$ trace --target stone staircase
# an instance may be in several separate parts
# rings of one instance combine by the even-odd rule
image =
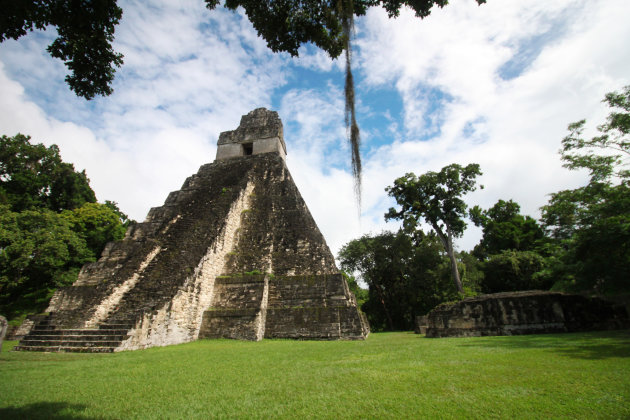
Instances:
[[[14,349],[20,351],[68,352],[111,353],[128,337],[128,331],[134,326],[130,321],[117,323],[104,323],[95,329],[61,329],[55,326],[51,314],[34,326],[30,333],[25,336]]]

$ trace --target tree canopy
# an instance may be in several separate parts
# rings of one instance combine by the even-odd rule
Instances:
[[[533,250],[540,240],[545,237],[544,231],[532,217],[521,215],[519,204],[513,201],[498,200],[489,210],[483,210],[478,205],[470,209],[469,215],[475,225],[482,228],[482,238],[480,242],[475,248],[473,253],[482,260],[493,254],[497,254],[505,250],[522,251]]]
[[[44,30],[50,25],[57,29],[57,38],[46,48],[50,55],[63,61],[70,72],[65,79],[71,90],[81,97],[91,99],[96,95],[109,95],[113,91],[111,86],[116,68],[123,63],[121,54],[114,51],[111,44],[114,39],[115,28],[122,16],[122,9],[118,7],[115,0],[78,1],[74,0],[49,0],[45,1],[35,0],[0,0],[0,42],[9,39],[17,39],[36,29]]]
[[[354,79],[351,68],[352,59],[351,40],[354,24],[354,16],[363,16],[370,7],[382,6],[390,18],[397,17],[403,7],[410,7],[419,18],[427,17],[434,6],[443,7],[448,4],[448,0],[272,0],[268,1],[250,0],[225,0],[223,4],[227,9],[235,10],[242,6],[247,16],[260,36],[266,41],[269,48],[275,52],[287,52],[293,56],[298,56],[299,46],[308,43],[312,43],[328,53],[331,58],[336,58],[345,51],[346,74],[345,79],[345,122],[351,149],[352,170],[355,181],[355,193],[360,204],[361,185],[360,130],[356,119]],[[207,8],[212,10],[221,4],[221,0],[205,0]],[[487,0],[476,0],[478,4],[483,4]]]
[[[10,319],[23,312],[43,311],[56,287],[71,285],[75,280],[82,265],[90,261],[94,261],[94,255],[88,247],[85,240],[73,230],[71,222],[59,214],[47,209],[36,209],[13,213],[7,205],[0,205],[0,310]]]
[[[346,47],[347,32],[343,29],[343,20],[350,15],[363,16],[369,7],[381,6],[386,10],[390,18],[398,16],[402,7],[410,7],[418,17],[423,18],[429,15],[433,6],[443,7],[449,2],[445,0],[283,0],[261,1],[257,0],[225,0],[224,7],[234,10],[242,6],[259,36],[266,40],[268,47],[275,52],[287,52],[297,57],[299,46],[308,43],[312,43],[328,53],[332,59],[339,57]],[[212,10],[222,3],[221,0],[205,0],[207,7]],[[479,5],[487,0],[476,0]]]
[[[81,206],[87,202],[95,202],[96,198],[94,192],[89,185],[89,180],[85,172],[76,172],[73,165],[62,161],[57,145],[46,147],[42,144],[31,144],[29,136],[18,134],[12,137],[4,135],[0,138],[0,204],[8,204],[14,212],[35,208],[46,208],[53,211],[70,210]]]
[[[545,271],[549,264],[546,250],[547,240],[544,230],[532,217],[521,215],[519,204],[513,201],[498,200],[490,209],[484,210],[475,205],[469,212],[470,217],[475,225],[482,228],[482,238],[473,251],[473,255],[479,259],[483,278],[480,284],[482,291],[486,293],[538,289],[548,289],[551,285],[551,281]]]

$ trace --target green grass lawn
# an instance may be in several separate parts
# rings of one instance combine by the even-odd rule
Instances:
[[[373,333],[366,341],[334,342],[267,340],[256,342],[205,340],[182,345],[111,354],[71,354],[8,352],[15,342],[5,342],[0,357],[0,419],[122,419],[145,418],[168,419],[209,418],[481,418],[630,418],[630,331],[531,336],[431,339],[409,333]]]

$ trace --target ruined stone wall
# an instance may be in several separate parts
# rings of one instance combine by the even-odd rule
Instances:
[[[465,299],[459,302],[439,305],[428,314],[428,327],[426,331],[426,337],[452,337],[531,334],[630,328],[630,321],[624,305],[615,305],[601,299],[553,292],[532,291],[484,295]]]

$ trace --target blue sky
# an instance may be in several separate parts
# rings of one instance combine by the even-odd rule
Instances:
[[[54,38],[54,30],[33,32],[19,40],[0,43],[0,134],[14,135],[18,132],[31,135],[36,142],[59,144],[64,159],[86,170],[99,200],[116,200],[123,211],[142,221],[150,207],[161,206],[169,191],[175,190],[203,164],[214,160],[219,132],[237,128],[241,115],[261,106],[278,111],[284,124],[289,168],[315,219],[335,254],[344,243],[365,233],[397,228],[394,223],[385,223],[383,215],[393,203],[383,189],[408,171],[418,174],[454,163],[479,163],[484,173],[479,182],[486,187],[465,197],[469,205],[491,206],[499,199],[514,199],[526,214],[536,217],[552,192],[581,185],[587,176],[563,169],[557,153],[568,124],[586,117],[591,134],[608,112],[601,101],[605,93],[630,84],[630,4],[625,0],[493,0],[479,7],[474,0],[455,0],[422,21],[405,9],[399,18],[390,20],[382,9],[373,8],[355,23],[354,56],[358,119],[362,129],[363,201],[359,218],[353,193],[349,151],[343,123],[343,66],[312,46],[303,47],[299,58],[270,52],[242,13],[205,9],[203,0],[155,0],[139,2],[118,1],[125,13],[116,33],[115,49],[125,55],[125,63],[117,73],[113,95],[88,102],[73,95],[63,81],[66,71],[62,63],[49,57],[44,49]],[[457,244],[461,250],[470,250],[479,239],[479,231],[471,226]]]

